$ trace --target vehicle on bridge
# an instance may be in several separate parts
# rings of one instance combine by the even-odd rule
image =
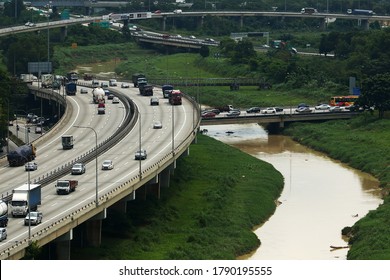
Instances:
[[[62,146],[64,150],[71,149],[73,148],[74,144],[74,140],[73,135],[63,135],[62,138]]]
[[[295,111],[298,113],[311,113],[312,111],[313,110],[308,107],[298,107]]]
[[[320,104],[316,106],[315,105],[315,110],[329,110],[331,106],[327,104]]]
[[[2,200],[0,202],[0,227],[7,227],[8,223],[8,204]]]
[[[175,88],[171,85],[163,85],[162,87],[163,97],[165,98],[169,98],[170,91],[171,91]]]
[[[6,228],[0,228],[0,241],[2,241],[6,239],[7,239],[7,232]]]
[[[42,221],[43,216],[42,212],[37,211],[33,211],[29,213],[28,213],[25,218],[24,221],[24,225],[37,225],[41,223]]]
[[[332,106],[339,106],[348,107],[352,106],[356,102],[359,97],[358,95],[348,95],[346,96],[337,96],[331,97],[329,105]]]
[[[7,158],[10,167],[21,166],[28,162],[29,162],[35,159],[36,155],[36,149],[34,145],[32,144],[27,144],[17,148],[13,151],[11,151],[7,154]]]
[[[76,180],[58,180],[56,184],[55,183],[56,193],[59,194],[68,194],[75,191],[78,185],[78,181]]]
[[[65,86],[65,90],[67,95],[76,95],[77,89],[77,84],[74,82],[68,82]]]
[[[33,162],[29,162],[25,164],[25,171],[33,171],[37,170],[38,166],[37,163]]]
[[[98,114],[105,114],[105,103],[99,103],[97,108]]]
[[[70,71],[72,72],[68,72],[66,76],[67,79],[70,83],[70,81],[77,82],[78,80],[78,73],[74,71]]]
[[[13,190],[12,194],[12,198],[10,203],[11,213],[13,217],[20,216],[25,216],[29,211],[36,211],[38,207],[41,203],[41,184],[36,184],[26,183],[21,186]]]
[[[171,90],[169,96],[169,103],[172,105],[182,105],[182,92],[179,90]]]
[[[105,103],[105,91],[100,87],[96,87],[98,88],[94,88],[92,92],[93,100],[94,103],[97,104],[101,103]]]
[[[301,14],[314,14],[318,13],[317,9],[309,7],[306,7],[301,9]]]
[[[145,149],[142,149],[138,151],[135,154],[135,160],[145,160],[147,157],[147,153]]]
[[[78,175],[82,174],[86,172],[86,168],[85,164],[81,163],[76,163],[72,166],[71,173],[73,175]]]
[[[138,83],[139,79],[143,79],[141,78],[145,79],[146,82],[146,76],[144,74],[140,73],[136,73],[132,75],[132,81],[134,85],[134,87],[138,87]]]
[[[357,9],[347,9],[347,14],[352,15],[362,15],[371,16],[376,15],[374,14],[376,13],[371,10]]]
[[[259,107],[252,107],[248,109],[245,111],[248,113],[257,113],[261,112],[261,108]]]

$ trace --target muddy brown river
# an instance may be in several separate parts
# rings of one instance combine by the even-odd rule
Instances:
[[[285,182],[284,188],[278,200],[279,204],[275,212],[267,222],[257,228],[255,232],[261,242],[261,246],[254,252],[242,259],[257,260],[319,260],[346,259],[348,248],[332,250],[330,246],[347,247],[347,242],[342,238],[341,231],[345,226],[351,226],[370,211],[377,208],[382,201],[378,187],[379,183],[374,177],[351,168],[322,154],[305,147],[284,136],[269,136],[261,126],[254,124],[246,124],[244,125],[227,125],[201,126],[208,130],[208,135],[225,143],[236,147],[247,153],[270,163],[283,175]]]

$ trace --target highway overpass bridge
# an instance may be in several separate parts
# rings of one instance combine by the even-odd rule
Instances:
[[[136,197],[144,197],[148,194],[155,194],[158,198],[162,188],[169,186],[170,175],[176,166],[176,161],[180,156],[188,154],[189,147],[195,140],[200,120],[197,111],[198,106],[192,98],[185,98],[183,105],[178,107],[162,104],[158,107],[172,113],[163,115],[167,118],[172,117],[172,127],[168,124],[166,131],[160,130],[154,133],[166,134],[168,144],[161,143],[154,149],[165,149],[155,153],[148,152],[148,159],[139,163],[139,170],[137,166],[131,176],[116,180],[108,187],[104,187],[103,183],[98,184],[96,173],[96,189],[92,191],[92,195],[96,191],[96,195],[79,202],[72,202],[83,193],[77,190],[71,202],[76,205],[67,204],[63,212],[56,215],[44,210],[44,223],[34,227],[31,231],[31,236],[26,235],[27,227],[21,227],[16,218],[11,220],[8,226],[8,240],[0,243],[0,259],[19,259],[24,256],[26,248],[35,240],[40,247],[50,243],[56,245],[57,259],[69,259],[70,243],[73,237],[73,230],[82,224],[86,229],[86,238],[91,246],[99,246],[101,239],[101,222],[107,215],[107,209],[111,207],[126,212],[126,203]],[[98,169],[97,163],[98,155],[103,155],[112,149],[118,149],[118,143],[123,142],[124,150],[134,136],[130,137],[130,140],[124,141],[131,133],[135,134],[139,133],[139,143],[141,147],[141,120],[150,118],[151,113],[142,114],[134,97],[121,93],[121,89],[110,88],[122,101],[124,107],[115,107],[118,111],[126,110],[122,124],[117,128],[112,136],[98,144],[96,135],[96,146],[84,151],[76,158],[68,162],[63,162],[60,166],[33,180],[34,183],[41,183],[44,187],[42,191],[50,191],[49,185],[54,181],[68,174],[74,162],[92,162],[96,159],[96,172]],[[76,110],[70,101],[75,98],[66,96],[54,97],[61,94],[55,91],[32,88],[30,92],[41,98],[49,98],[62,104],[67,103],[66,112],[58,125],[47,134],[48,140],[55,137],[57,131],[68,122],[74,121],[66,114]],[[55,201],[45,201],[41,207],[47,207]],[[14,173],[15,169],[4,167],[6,171]],[[25,231],[15,238],[15,232]],[[2,196],[5,200],[9,199],[10,195]],[[52,199],[61,201],[60,197],[52,197]],[[142,130],[149,131],[149,124]],[[44,141],[43,136],[35,141]],[[1,165],[5,164],[3,158]],[[5,176],[4,171],[0,176]],[[77,142],[81,145],[81,139]],[[131,161],[136,165],[137,161]]]

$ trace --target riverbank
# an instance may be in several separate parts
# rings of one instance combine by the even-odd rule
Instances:
[[[127,259],[132,260],[199,259],[211,260],[232,259],[252,251],[260,245],[260,241],[252,231],[253,227],[266,221],[276,209],[275,202],[279,196],[284,184],[283,177],[272,165],[259,160],[236,149],[204,135],[199,135],[198,142],[190,146],[190,155],[179,159],[170,187],[161,191],[161,199],[150,196],[145,200],[137,200],[128,204],[127,214],[109,213],[103,223],[103,235],[101,248],[76,248],[72,246],[71,259]]]
[[[327,154],[331,158],[337,159],[347,164],[352,167],[371,174],[380,180],[380,184],[383,190],[384,202],[378,209],[370,212],[363,218],[350,228],[346,228],[342,231],[350,237],[349,242],[351,246],[347,256],[348,259],[361,259],[365,260],[376,259],[381,259],[386,260],[390,259],[390,229],[388,221],[390,214],[390,202],[388,194],[390,190],[390,174],[389,170],[390,156],[390,119],[380,119],[368,113],[351,120],[335,121],[330,121],[322,123],[295,123],[286,128],[284,133],[290,136],[296,141],[304,145]]]

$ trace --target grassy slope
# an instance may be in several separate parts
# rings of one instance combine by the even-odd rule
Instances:
[[[238,256],[251,251],[259,245],[259,241],[252,231],[253,227],[265,221],[275,210],[275,201],[281,192],[283,185],[283,179],[280,173],[269,164],[261,161],[238,150],[206,136],[199,135],[197,144],[193,144],[190,148],[190,156],[180,159],[177,165],[171,186],[161,191],[162,197],[159,201],[150,196],[146,201],[141,200],[130,203],[127,216],[119,215],[118,220],[112,212],[104,222],[105,233],[103,239],[102,250],[93,248],[75,249],[72,253],[73,259],[224,259],[234,259]],[[123,218],[127,219],[127,224],[123,226]]]
[[[298,141],[315,149],[325,152],[335,159],[339,159],[358,169],[368,172],[380,179],[385,191],[389,186],[389,129],[390,123],[389,119],[380,120],[372,119],[369,115],[352,121],[342,121],[311,124],[297,124],[289,128],[286,132]],[[335,93],[329,92],[323,93],[313,89],[288,90],[275,88],[270,91],[260,91],[252,87],[241,87],[239,91],[232,92],[227,88],[189,88],[184,90],[195,96],[200,98],[200,103],[209,104],[214,106],[227,103],[243,108],[253,106],[266,106],[277,105],[292,106],[303,101],[310,104],[314,104]],[[121,59],[129,62],[117,65],[117,72],[130,74],[140,69],[148,70],[147,75],[187,76],[190,71],[193,77],[214,77],[218,75],[212,73],[210,65],[214,62],[212,57],[202,61],[195,54],[177,54],[166,57],[143,52],[137,49],[131,50],[135,46],[128,46],[130,57]],[[368,214],[366,218],[359,220],[354,229],[353,247],[349,252],[348,259],[390,259],[390,242],[388,242],[389,220],[390,212],[388,199],[386,199],[384,205]],[[96,67],[102,63],[95,63],[90,64]],[[229,73],[228,65],[225,63],[226,72]],[[103,46],[99,51],[106,52]],[[151,66],[146,68],[145,61]],[[164,70],[168,70],[169,74],[165,74]]]

